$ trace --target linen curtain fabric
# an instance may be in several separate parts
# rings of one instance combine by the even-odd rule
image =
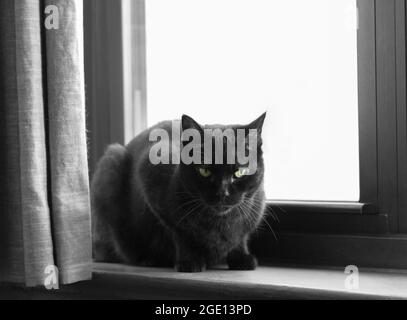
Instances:
[[[83,53],[82,0],[0,0],[0,203],[0,282],[19,283],[29,286],[43,285],[51,266],[57,266],[59,273],[59,283],[64,284],[89,279],[91,275],[91,240],[89,190],[86,143]],[[45,8],[50,5],[56,6],[59,19],[56,29],[46,29],[45,24]]]

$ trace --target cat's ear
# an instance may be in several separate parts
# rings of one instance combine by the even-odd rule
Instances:
[[[182,114],[182,119],[181,123],[182,131],[189,129],[194,129],[198,130],[201,134],[203,133],[203,129],[200,124],[199,124],[192,118],[184,114],[183,116]]]
[[[259,136],[260,135],[261,135],[262,130],[264,122],[266,116],[266,112],[265,111],[262,115],[245,127],[247,127],[247,129],[256,129]]]

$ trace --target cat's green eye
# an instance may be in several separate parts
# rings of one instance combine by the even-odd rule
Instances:
[[[241,168],[234,173],[234,174],[236,178],[240,178],[247,174],[248,173],[248,169],[246,168]]]
[[[199,168],[198,170],[201,176],[207,178],[205,177],[209,177],[212,174],[210,170],[205,168]]]

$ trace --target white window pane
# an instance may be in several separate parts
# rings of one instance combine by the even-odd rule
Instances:
[[[356,0],[146,0],[147,53],[147,108],[149,125],[164,119],[175,119],[186,113],[202,123],[248,123],[264,111],[268,111],[264,132],[266,174],[265,181],[267,196],[273,199],[328,200],[359,200],[359,188],[357,93],[356,9]]]

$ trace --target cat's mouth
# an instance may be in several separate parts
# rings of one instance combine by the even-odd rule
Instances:
[[[212,205],[211,208],[213,212],[219,215],[225,215],[229,213],[235,206],[231,205]]]

